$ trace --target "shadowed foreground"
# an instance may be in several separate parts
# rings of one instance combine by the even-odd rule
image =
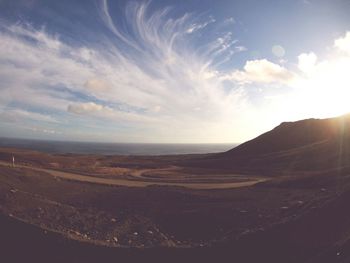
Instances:
[[[200,190],[166,187],[148,187],[134,188],[98,185],[73,181],[58,180],[44,174],[39,174],[23,168],[7,169],[0,172],[0,196],[2,216],[0,217],[2,258],[9,262],[22,262],[26,260],[32,262],[101,262],[123,260],[138,262],[199,262],[228,261],[249,262],[266,261],[273,262],[349,262],[350,215],[348,205],[350,201],[350,179],[347,175],[339,179],[325,175],[278,178],[251,187],[217,190]],[[118,243],[108,243],[112,234],[118,237]],[[112,222],[111,218],[116,218],[117,222]]]
[[[9,262],[105,262],[122,260],[129,262],[284,262],[289,263],[350,262],[350,190],[349,159],[350,125],[349,116],[337,119],[315,120],[284,124],[269,132],[226,153],[200,156],[178,156],[136,157],[85,155],[56,155],[17,149],[0,149],[0,160],[7,162],[14,153],[19,166],[0,165],[0,236],[1,260]],[[194,185],[207,187],[188,187]]]
[[[302,231],[308,230],[304,227],[312,227],[321,233],[327,225],[314,222],[306,222],[310,220],[316,220],[318,216],[323,216],[330,211],[325,210],[308,217],[306,221],[300,220],[290,224],[276,227],[266,232],[250,235],[237,242],[214,248],[173,249],[167,248],[139,249],[124,249],[110,248],[69,240],[56,233],[48,232],[37,227],[29,225],[5,216],[0,216],[1,234],[0,238],[1,258],[7,262],[51,262],[107,262],[123,260],[130,262],[210,262],[216,261],[221,262],[262,262],[305,262],[350,262],[350,242],[346,241],[338,246],[321,248],[314,244],[305,245],[303,241],[296,242],[295,238],[304,238]],[[332,207],[338,209],[333,216],[345,216],[339,212],[340,207]],[[350,202],[350,197],[348,193],[346,202]],[[319,235],[331,234],[327,232]],[[329,220],[329,224],[335,223]],[[334,206],[343,205],[338,203]],[[333,230],[332,226],[329,230]]]

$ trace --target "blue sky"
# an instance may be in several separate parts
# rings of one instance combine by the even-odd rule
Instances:
[[[313,117],[320,118],[335,116],[350,111],[348,104],[350,78],[346,70],[350,65],[350,2],[345,0],[246,1],[198,1],[111,1],[60,1],[26,0],[12,1],[0,0],[0,136],[44,139],[116,142],[221,143],[242,142],[272,128],[281,122]]]

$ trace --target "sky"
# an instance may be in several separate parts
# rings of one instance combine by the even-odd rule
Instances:
[[[186,1],[168,0],[135,1],[91,0],[82,1],[20,0],[0,0],[0,137],[13,137],[35,139],[108,142],[179,143],[241,143],[269,130],[283,122],[309,118],[323,118],[336,116],[350,112],[350,19],[350,0],[296,0],[292,1],[262,0],[190,0]]]

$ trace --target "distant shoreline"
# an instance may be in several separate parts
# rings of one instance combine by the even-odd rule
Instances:
[[[94,142],[55,141],[28,139],[6,138],[2,137],[0,140],[0,147],[9,147],[40,151],[48,153],[63,154],[90,154],[113,155],[166,155],[189,154],[202,154],[223,152],[229,150],[238,145],[233,143],[229,144],[221,143],[216,144],[212,143],[198,144],[199,143],[187,144],[152,143],[116,143]]]

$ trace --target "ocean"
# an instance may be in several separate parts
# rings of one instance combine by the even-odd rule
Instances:
[[[188,154],[195,154],[212,153],[223,152],[233,148],[238,144],[164,144],[142,143],[105,143],[83,142],[48,141],[40,140],[19,139],[7,138],[0,138],[0,147],[10,147],[34,150],[50,153],[63,154],[69,153],[78,154],[90,154],[113,155],[165,155]]]

